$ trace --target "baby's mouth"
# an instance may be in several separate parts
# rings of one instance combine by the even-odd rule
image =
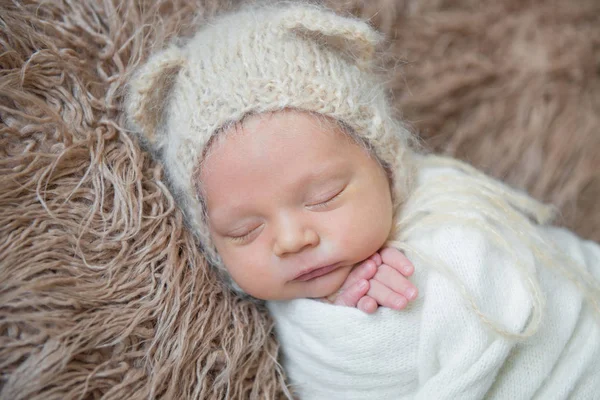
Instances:
[[[302,273],[292,280],[303,282],[308,281],[327,274],[336,269],[339,263],[328,265],[327,266],[314,268]]]

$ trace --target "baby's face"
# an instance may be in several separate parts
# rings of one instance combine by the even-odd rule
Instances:
[[[224,263],[233,280],[247,293],[262,300],[281,300],[323,297],[335,293],[342,285],[354,265],[369,257],[384,244],[392,227],[392,202],[388,179],[382,167],[334,124],[302,112],[285,111],[269,115],[251,117],[233,132],[225,132],[224,140],[216,143],[203,163],[200,177],[204,189],[211,236]]]

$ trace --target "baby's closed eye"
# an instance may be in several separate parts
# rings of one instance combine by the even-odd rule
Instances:
[[[323,209],[330,205],[334,201],[345,191],[346,185],[344,187],[329,191],[320,196],[319,196],[310,203],[306,205],[307,208],[315,210]]]
[[[235,243],[245,243],[260,233],[264,224],[259,225],[250,227],[246,227],[241,229],[237,229],[226,234],[226,237],[230,240]]]

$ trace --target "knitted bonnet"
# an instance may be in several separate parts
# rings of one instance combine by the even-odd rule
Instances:
[[[275,5],[248,7],[233,13],[223,15],[207,23],[190,39],[182,45],[173,45],[153,55],[136,73],[130,83],[126,103],[129,121],[147,146],[164,165],[170,185],[194,232],[199,238],[208,261],[222,270],[223,266],[211,240],[201,199],[193,181],[209,140],[224,127],[240,121],[247,115],[289,109],[301,110],[326,116],[341,123],[361,141],[390,173],[395,209],[406,198],[410,180],[410,133],[392,116],[383,86],[373,72],[373,55],[382,37],[367,24],[359,20],[340,16],[319,6],[286,3]]]

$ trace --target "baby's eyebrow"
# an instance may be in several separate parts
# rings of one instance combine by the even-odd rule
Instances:
[[[224,205],[220,204],[212,208],[212,210],[208,210],[207,215],[209,221],[225,222],[229,222],[233,220],[237,221],[241,219],[247,218],[244,214],[244,207],[238,204],[228,205]]]
[[[255,218],[243,215],[237,215],[228,211],[227,209],[222,210],[224,211],[219,210],[215,215],[209,215],[208,220],[209,224],[213,225],[220,233],[228,233],[222,231],[228,231],[237,229],[242,228],[246,225],[250,225]]]
[[[331,180],[342,179],[343,176],[347,175],[348,171],[346,167],[343,162],[338,161],[334,162],[331,162],[318,165],[302,178],[300,181],[302,181],[302,185],[298,185],[303,187],[311,183],[318,183],[316,184],[324,183]]]
[[[326,176],[321,179],[316,179],[304,185],[304,197],[311,197],[317,195],[321,195],[323,191],[337,190],[339,186],[346,183],[346,177],[341,174],[337,174],[330,176]]]

